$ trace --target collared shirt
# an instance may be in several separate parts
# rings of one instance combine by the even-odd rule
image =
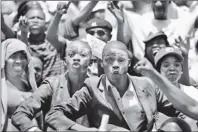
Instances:
[[[144,112],[142,107],[138,99],[137,95],[133,86],[132,82],[130,80],[129,86],[125,93],[124,93],[123,97],[120,97],[120,95],[116,88],[111,84],[107,78],[106,79],[106,88],[108,92],[112,92],[113,96],[108,98],[114,98],[115,101],[118,106],[120,111],[131,131],[141,131],[146,130],[146,122],[147,124],[146,117],[145,112]],[[114,105],[112,102],[111,105]]]

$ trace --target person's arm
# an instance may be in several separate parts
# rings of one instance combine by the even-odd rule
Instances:
[[[53,129],[59,131],[73,130],[80,131],[89,131],[88,128],[87,128],[76,123],[72,120],[75,120],[85,114],[88,104],[91,102],[92,98],[90,94],[90,92],[86,86],[84,86],[78,91],[68,100],[64,101],[59,104],[58,104],[51,108],[50,112],[47,114],[45,119],[48,125]]]
[[[173,105],[164,94],[157,86],[156,90],[157,104],[158,104],[157,106],[157,110],[162,113],[170,117],[177,117],[180,113],[181,112],[177,111]]]
[[[65,21],[64,26],[65,26],[64,29],[65,27],[64,37],[70,40],[71,40],[78,37],[79,35],[79,29],[80,23],[86,21],[90,15],[92,11],[93,7],[94,8],[98,1],[90,1],[80,12],[80,13],[72,18],[69,18]]]
[[[47,31],[46,38],[57,50],[60,53],[62,50],[64,46],[65,48],[66,41],[67,40],[65,40],[59,36],[58,35],[58,29],[59,25],[58,27],[60,21],[63,14],[66,13],[69,6],[71,2],[70,1],[67,5],[65,2],[59,2],[57,6],[57,10],[53,19],[49,26]]]
[[[113,14],[117,21],[118,28],[117,31],[117,40],[122,42],[126,44],[128,44],[130,40],[131,36],[130,36],[131,34],[129,30],[129,28],[126,21],[124,19],[123,10],[123,6],[120,7],[120,9],[116,9],[118,8],[112,3],[114,2],[109,2],[108,7],[109,11]]]
[[[167,97],[169,100],[174,106],[176,108],[180,111],[184,113],[186,115],[196,120],[198,120],[198,102],[197,102],[193,99],[187,95],[174,85],[166,78],[156,71],[148,61],[149,60],[145,60],[138,62],[138,63],[134,68],[138,71],[143,75],[147,77],[151,78],[151,79],[163,92]]]
[[[19,39],[22,41],[26,44],[27,44],[28,48],[30,47],[28,41],[28,29],[29,31],[28,26],[28,20],[25,16],[21,16],[19,19],[19,25],[21,33],[21,35]]]
[[[177,47],[178,48],[181,50],[183,58],[184,58],[183,65],[183,73],[179,81],[180,83],[188,86],[192,85],[190,83],[189,69],[188,64],[188,57],[190,46],[190,38],[188,37],[186,37],[186,44],[183,39],[179,36],[178,39],[175,39],[175,44]]]
[[[14,31],[9,27],[8,26],[5,22],[3,15],[2,13],[1,16],[1,31],[3,32],[7,39],[8,38],[16,38],[16,35]]]
[[[44,81],[38,89],[26,100],[20,105],[12,116],[12,122],[15,127],[18,128],[19,131],[27,131],[35,128],[39,128],[32,122],[33,117],[34,118],[37,113],[44,109],[49,109],[50,105],[50,98],[51,100],[53,90],[50,84],[46,81]],[[51,81],[54,82],[54,80]]]
[[[93,9],[96,5],[98,2],[99,1],[91,1],[80,11],[79,15],[73,17],[75,18],[72,19],[72,24],[73,22],[74,26],[79,26],[80,23],[86,20],[87,20],[87,19],[90,15]]]

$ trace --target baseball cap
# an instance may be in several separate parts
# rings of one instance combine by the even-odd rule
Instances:
[[[105,28],[111,31],[110,32],[112,31],[112,25],[107,21],[103,19],[95,18],[93,20],[92,18],[89,22],[88,20],[88,24],[86,28],[86,33],[89,29],[96,28]]]
[[[160,49],[155,56],[154,60],[155,62],[155,66],[158,67],[160,60],[164,57],[168,55],[172,55],[177,57],[182,63],[183,59],[184,61],[181,50],[178,48],[170,47],[167,47]]]
[[[161,31],[156,33],[150,32],[147,38],[145,39],[147,40],[144,40],[145,45],[146,44],[153,40],[154,39],[160,37],[165,39],[166,41],[167,39],[167,37],[165,33]]]

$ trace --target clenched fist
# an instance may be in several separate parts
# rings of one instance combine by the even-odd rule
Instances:
[[[141,60],[138,62],[137,63],[134,67],[136,71],[143,75],[143,76],[148,77],[152,77],[152,74],[155,69],[154,69],[152,65],[147,59],[142,59],[144,60]]]
[[[70,0],[67,4],[64,2],[59,2],[57,6],[57,14],[58,12],[61,16],[62,15],[64,14],[67,13],[67,11],[69,7],[69,6],[71,3],[71,2]]]
[[[25,16],[21,16],[19,19],[19,25],[21,32],[26,32],[27,33],[29,29],[28,30],[29,27],[28,20]]]

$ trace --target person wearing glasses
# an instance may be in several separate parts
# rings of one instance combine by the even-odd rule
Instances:
[[[95,19],[91,19],[90,22],[89,20],[86,28],[86,33],[91,35],[102,41],[106,43],[111,40],[112,34],[111,36],[112,29],[112,25],[106,20],[98,18],[93,18]]]
[[[104,69],[105,74],[99,77],[93,76],[85,80],[84,86],[78,91],[74,94],[70,100],[65,100],[54,106],[46,116],[46,120],[47,124],[56,130],[61,131],[71,130],[82,131],[97,130],[100,125],[103,113],[109,115],[109,123],[107,126],[107,131],[113,131],[117,130],[122,131],[151,131],[153,127],[154,122],[157,117],[157,111],[161,112],[169,116],[177,116],[178,114],[172,105],[149,78],[142,77],[130,76],[127,72],[129,66],[131,61],[132,55],[124,43],[117,41],[109,41],[105,46],[102,53],[102,65]],[[75,119],[83,115],[87,113],[91,128],[87,128],[76,123]]]
[[[61,19],[62,15],[67,13],[68,4],[61,2],[57,5],[57,11],[48,29],[46,37],[49,42],[56,48],[58,52],[62,53],[62,49],[64,49],[66,45],[67,41],[66,39],[72,40],[76,39],[80,39],[81,36],[79,34],[79,29],[80,23],[84,21],[89,18],[91,14],[93,9],[96,5],[99,2],[97,1],[90,1],[87,6],[85,6],[81,12],[77,17],[73,17],[71,20],[69,19],[66,20],[65,27],[65,33],[64,38],[58,35],[58,26]],[[85,28],[86,32],[87,33],[106,43],[107,42],[111,39],[111,34],[112,28],[111,24],[106,21],[102,19],[101,20],[94,21],[96,20],[90,20],[86,29]],[[94,75],[98,76],[103,73],[104,73],[103,70],[99,64],[99,60],[97,57],[93,56],[90,63],[89,69],[88,69],[90,74],[88,75]],[[93,69],[96,69],[96,71],[91,70]]]
[[[88,21],[86,29],[86,33],[90,35],[91,35],[97,39],[102,41],[106,43],[111,40],[112,36],[112,25],[107,21],[103,19],[98,18],[94,18],[89,21]],[[102,60],[97,57],[93,55],[91,59],[91,61],[90,65],[88,69],[89,74],[92,76],[92,75],[99,76],[105,73],[104,72],[104,71],[100,64],[101,61]],[[93,70],[94,69],[96,70]]]

